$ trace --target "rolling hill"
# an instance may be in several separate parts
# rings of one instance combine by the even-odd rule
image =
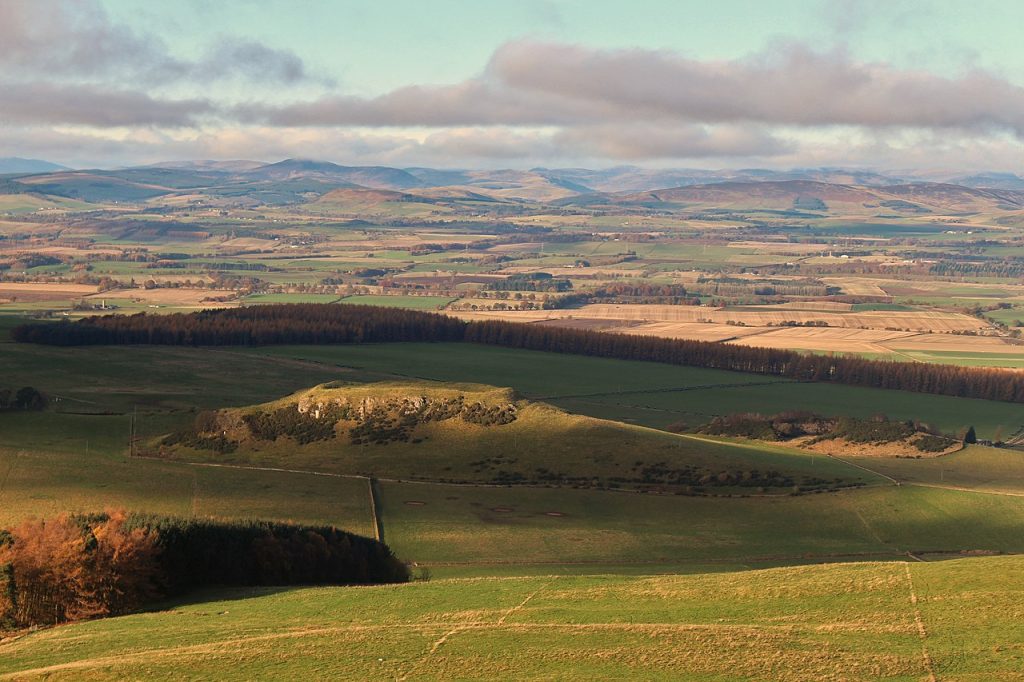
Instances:
[[[299,178],[310,178],[330,182],[340,182],[375,189],[400,190],[421,186],[421,181],[409,173],[400,169],[378,166],[343,166],[329,162],[300,159],[288,159],[283,161],[262,166],[242,172],[249,179],[284,180]]]
[[[68,168],[62,165],[43,160],[14,157],[4,157],[0,159],[0,174],[23,174],[44,173],[68,170]]]
[[[395,679],[760,679],[793,680],[854,679],[1014,679],[1021,669],[1020,599],[1024,590],[1024,562],[1017,556],[937,563],[858,563],[782,568],[738,573],[665,576],[564,575],[552,570],[537,576],[460,579],[360,588],[238,589],[207,593],[204,600],[169,605],[159,611],[38,631],[0,644],[0,675],[21,679],[101,679],[176,678],[186,669],[194,677],[226,680],[270,678]]]
[[[627,166],[608,169],[452,170],[374,166],[346,166],[319,160],[290,159],[267,164],[250,161],[188,161],[114,170],[82,170],[52,169],[7,179],[38,193],[93,202],[158,203],[180,196],[253,206],[314,203],[335,190],[354,190],[348,195],[339,194],[327,200],[347,212],[366,210],[377,216],[398,209],[399,217],[408,216],[409,208],[397,205],[410,201],[452,208],[498,202],[514,205],[590,208],[606,211],[644,211],[743,210],[792,211],[834,215],[899,216],[1019,212],[1024,209],[1024,192],[1011,174],[980,174],[962,178],[963,184],[903,181],[887,175],[861,170],[825,169],[705,171],[640,169]],[[368,192],[356,199],[358,189]],[[374,192],[400,193],[385,196]]]
[[[602,205],[665,210],[687,209],[782,210],[808,210],[820,212],[859,213],[965,213],[1015,211],[1024,208],[1024,191],[979,189],[941,183],[918,183],[882,186],[864,186],[828,183],[808,180],[764,180],[756,182],[739,182],[731,181],[654,190],[637,193],[593,194],[562,200],[560,204]]]
[[[201,413],[192,426],[154,441],[149,445],[156,457],[302,469],[394,479],[514,484],[570,484],[578,487],[656,489],[698,493],[771,492],[830,489],[877,483],[882,479],[839,462],[770,446],[734,445],[571,414],[543,403],[524,400],[509,390],[473,384],[383,383],[357,385],[325,384],[266,404]]]
[[[156,184],[149,181],[138,182],[120,177],[115,172],[99,171],[65,171],[20,178],[16,181],[29,187],[32,191],[96,203],[111,202],[138,202],[175,192],[174,188]]]

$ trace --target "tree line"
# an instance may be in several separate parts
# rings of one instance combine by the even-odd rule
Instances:
[[[802,381],[834,382],[849,385],[1012,402],[1024,402],[1024,383],[1017,373],[1008,370],[865,359],[860,357],[813,355],[787,350],[552,327],[493,320],[468,322],[434,313],[368,306],[325,304],[276,304],[168,315],[113,315],[87,318],[74,322],[25,324],[11,331],[14,341],[62,345],[119,344],[156,344],[210,346],[231,345],[320,344],[421,341],[448,342],[458,341],[551,352],[664,363],[767,375]]]
[[[128,613],[152,601],[204,586],[379,583],[406,582],[409,578],[408,570],[381,542],[331,528],[258,521],[231,522],[143,515],[118,511],[93,515],[63,515],[50,520],[31,519],[9,530],[0,530],[0,631]]]
[[[466,323],[445,316],[401,309],[370,306],[326,304],[269,304],[244,307],[165,315],[112,315],[88,317],[75,322],[52,324],[26,324],[11,330],[14,341],[63,346],[145,344],[212,346],[235,345],[320,344],[413,341],[461,341]]]

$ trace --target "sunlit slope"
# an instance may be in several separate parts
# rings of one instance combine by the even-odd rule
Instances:
[[[548,576],[440,581],[384,587],[240,590],[201,596],[210,600],[170,606],[166,610],[39,631],[0,644],[0,674],[16,679],[169,679],[183,676],[213,679],[295,678],[372,679],[754,679],[793,680],[850,679],[1013,679],[1022,670],[1024,558],[969,559],[935,563],[858,563],[691,576]]]
[[[570,485],[580,487],[661,489],[692,493],[786,493],[883,483],[885,479],[835,460],[769,446],[719,443],[568,413],[544,403],[524,400],[508,389],[471,384],[439,384],[423,382],[384,382],[364,385],[326,384],[270,403],[199,414],[193,426],[151,442],[148,446],[156,456],[227,464],[283,467],[387,478],[455,482]]]

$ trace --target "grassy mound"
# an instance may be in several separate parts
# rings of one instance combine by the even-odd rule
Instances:
[[[875,480],[869,474],[835,461],[806,456],[779,448],[722,444],[568,413],[544,403],[524,400],[510,390],[474,384],[435,384],[423,382],[382,383],[358,385],[326,384],[261,405],[199,413],[192,426],[152,442],[153,453],[163,457],[226,463],[312,470],[398,479],[500,484],[567,485],[579,487],[659,489],[691,493],[755,493],[821,490],[861,485]]]

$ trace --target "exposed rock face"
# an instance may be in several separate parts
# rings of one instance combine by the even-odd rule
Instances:
[[[463,394],[455,394],[448,397],[432,397],[427,395],[353,396],[339,390],[336,395],[323,391],[313,391],[302,396],[295,402],[271,409],[257,410],[238,416],[228,412],[203,413],[190,432],[174,434],[164,441],[168,445],[180,443],[208,449],[215,439],[219,451],[232,451],[246,437],[268,442],[286,436],[304,444],[347,436],[352,444],[362,445],[420,441],[414,437],[417,428],[424,424],[455,419],[485,427],[509,424],[516,421],[519,409],[514,402],[476,400]]]

